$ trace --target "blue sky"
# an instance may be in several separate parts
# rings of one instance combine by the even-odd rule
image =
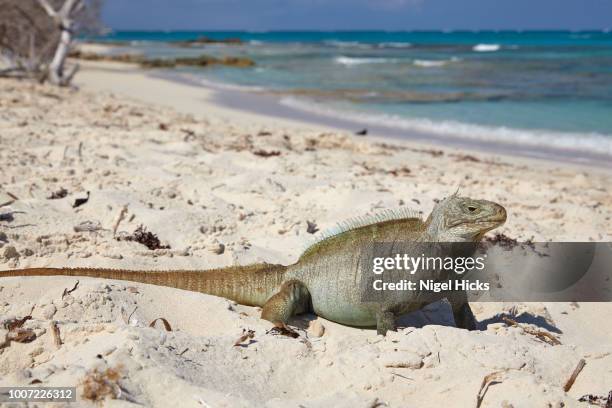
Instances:
[[[115,29],[175,30],[298,30],[303,29],[320,30],[382,29],[393,30],[452,29],[600,29],[612,28],[612,0],[106,0],[102,18],[108,26]]]

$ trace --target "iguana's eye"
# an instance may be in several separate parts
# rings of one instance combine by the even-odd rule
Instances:
[[[478,208],[474,206],[469,206],[467,207],[469,212],[474,213],[478,211]]]

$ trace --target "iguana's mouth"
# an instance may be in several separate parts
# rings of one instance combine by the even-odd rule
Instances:
[[[482,227],[486,227],[488,229],[492,229],[497,227],[503,224],[505,220],[489,220],[485,221],[481,221],[474,223],[477,225],[482,228]]]
[[[505,210],[496,215],[491,217],[468,221],[462,221],[454,224],[450,226],[452,228],[460,225],[464,225],[468,224],[469,225],[490,226],[493,228],[501,225],[505,223],[506,219],[507,219]]]
[[[474,223],[477,224],[487,224],[496,223],[494,224],[504,223],[506,219],[504,218],[481,220]]]
[[[469,221],[465,221],[454,224],[449,227],[453,228],[462,225],[469,225],[488,226],[495,227],[500,225],[504,223],[505,222],[505,218],[503,219],[491,219],[483,220]]]

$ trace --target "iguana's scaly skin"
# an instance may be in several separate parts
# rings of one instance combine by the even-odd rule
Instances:
[[[225,297],[246,305],[263,306],[262,318],[279,325],[285,325],[291,316],[312,310],[321,317],[346,325],[365,327],[377,326],[379,334],[393,328],[396,315],[418,309],[425,305],[415,301],[413,293],[407,291],[393,304],[378,304],[362,302],[361,271],[359,263],[361,249],[374,242],[479,242],[485,233],[503,224],[506,219],[506,211],[501,205],[488,201],[471,199],[454,195],[438,203],[426,221],[406,213],[391,213],[386,217],[379,217],[373,221],[362,219],[346,225],[310,247],[302,255],[296,263],[288,266],[269,264],[260,264],[203,271],[141,271],[77,268],[35,268],[0,272],[0,277],[19,276],[49,276],[62,275],[124,280],[177,288]],[[469,329],[475,328],[475,321],[464,293],[458,293],[455,299],[450,299],[457,325]]]

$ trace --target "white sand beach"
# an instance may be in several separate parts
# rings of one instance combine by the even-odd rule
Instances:
[[[508,210],[508,222],[494,232],[522,241],[609,241],[612,234],[612,175],[609,169],[472,151],[371,136],[361,137],[337,129],[234,110],[214,104],[213,91],[156,78],[130,64],[86,62],[76,78],[78,90],[0,79],[0,270],[36,267],[99,267],[137,269],[206,269],[259,262],[293,263],[312,236],[307,230],[310,221],[322,231],[343,220],[403,205],[428,215],[436,201],[454,193],[498,202]],[[432,305],[410,317],[416,325],[379,337],[375,331],[346,327],[312,315],[295,318],[299,339],[269,333],[272,324],[259,318],[259,310],[213,296],[143,284],[82,278],[73,292],[61,295],[75,286],[75,277],[0,278],[0,322],[32,315],[23,327],[32,329],[37,338],[26,343],[4,341],[9,332],[0,327],[0,386],[38,384],[53,386],[78,385],[79,406],[92,406],[105,397],[103,406],[257,407],[261,406],[348,407],[408,406],[557,407],[588,406],[577,399],[586,394],[607,395],[612,385],[612,303],[472,303],[478,321],[494,321],[477,332],[455,328],[451,313],[443,303]],[[157,235],[166,249],[151,250],[136,242],[115,239],[141,226]],[[560,344],[552,346],[524,329],[545,330],[530,323],[540,319],[551,325]],[[586,364],[567,393],[563,388],[581,358]],[[514,314],[521,327],[508,326],[499,316]],[[56,321],[62,345],[55,345],[50,323]],[[173,329],[167,332],[161,323],[149,328],[149,323],[162,316]],[[247,329],[255,331],[253,337],[233,345]],[[108,389],[91,392],[91,383],[106,384]],[[73,209],[74,200],[88,196],[89,201]],[[481,391],[486,376],[494,381]]]

